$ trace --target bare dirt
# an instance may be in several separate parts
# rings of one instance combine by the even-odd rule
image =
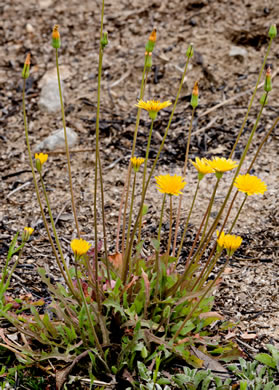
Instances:
[[[190,158],[201,157],[228,156],[242,123],[251,94],[250,89],[254,87],[268,45],[267,32],[270,25],[278,20],[279,4],[273,1],[147,0],[106,0],[104,25],[109,35],[109,44],[104,54],[101,106],[101,156],[104,170],[105,198],[111,249],[115,247],[117,212],[127,169],[135,125],[136,109],[144,57],[144,47],[152,28],[157,27],[157,41],[153,56],[153,66],[148,78],[145,98],[174,101],[186,59],[185,53],[190,41],[194,44],[195,54],[184,84],[164,150],[161,156],[156,173],[181,173],[191,112],[189,101],[194,82],[198,79],[200,88],[200,101],[194,121]],[[33,238],[15,273],[12,292],[16,294],[25,291],[42,296],[42,288],[36,273],[36,266],[45,266],[55,279],[59,278],[45,233],[37,204],[25,143],[21,101],[22,88],[21,71],[27,51],[32,53],[32,70],[27,85],[27,106],[31,147],[35,146],[52,132],[62,127],[60,113],[50,114],[41,111],[38,105],[43,76],[55,67],[55,54],[50,42],[52,28],[55,23],[59,23],[62,40],[60,54],[61,74],[65,87],[65,104],[67,125],[78,133],[79,141],[71,154],[72,171],[79,219],[83,238],[93,241],[93,190],[97,86],[98,44],[100,20],[100,2],[93,1],[11,0],[0,5],[1,18],[0,23],[0,143],[1,147],[0,168],[1,172],[0,257],[3,265],[11,237],[27,225],[35,228]],[[279,312],[278,289],[279,274],[278,147],[278,127],[268,140],[252,171],[267,183],[268,190],[264,195],[250,198],[233,232],[244,237],[243,247],[234,258],[216,296],[216,308],[228,319],[238,322],[236,333],[240,344],[246,352],[254,353],[267,341],[279,346]],[[61,151],[52,152],[43,174],[55,217],[59,216],[57,226],[68,261],[71,256],[69,244],[76,234],[72,217],[65,153]],[[262,138],[279,113],[279,88],[278,77],[274,77],[268,105],[264,111],[242,172],[247,168]],[[191,221],[191,229],[195,231],[214,184],[214,177],[203,179],[197,206]],[[154,159],[166,127],[170,108],[159,114],[154,130],[150,158]],[[150,123],[147,113],[142,112],[136,154],[144,157]],[[234,157],[239,160],[259,110],[259,103],[255,102]],[[150,211],[146,219],[156,225],[160,202],[153,180],[147,199]],[[196,183],[196,172],[189,164],[184,202],[187,211]],[[279,44],[278,38],[273,44],[268,60],[273,66],[273,75],[277,72]],[[219,190],[213,212],[220,206],[231,177],[230,173],[224,177],[224,186]],[[246,49],[246,54],[233,57],[229,55],[232,45]],[[263,89],[257,92],[257,102]],[[223,102],[221,108],[214,107]]]

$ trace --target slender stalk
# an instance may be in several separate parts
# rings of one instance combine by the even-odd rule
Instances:
[[[184,230],[181,239],[181,241],[177,254],[176,266],[177,265],[182,249],[189,222],[193,209],[196,199],[199,188],[200,182],[200,180],[198,180],[195,192],[190,209],[184,228]]]
[[[129,217],[128,225],[127,238],[127,242],[129,241],[130,233],[130,232],[132,221],[133,207],[135,194],[136,180],[136,171],[134,174],[134,178],[133,182],[131,198],[130,210]],[[131,263],[131,259],[129,259],[129,266],[130,272],[132,272]]]
[[[188,135],[187,145],[186,147],[185,160],[183,170],[183,176],[187,175],[186,174],[187,165],[189,153],[190,144],[191,138],[191,134],[193,121],[195,110],[193,107],[192,112],[190,124]],[[179,202],[176,220],[176,224],[174,237],[172,254],[173,258],[175,256],[176,244],[178,231],[180,219],[181,210],[182,200],[183,195],[180,195],[179,198]]]
[[[145,159],[144,164],[143,178],[142,185],[142,189],[144,188],[145,184],[146,173],[147,169],[147,165],[149,154],[150,147],[154,120],[152,120],[151,123],[148,140],[146,151]],[[142,212],[140,216],[138,235],[138,242],[140,242],[141,238],[142,219]],[[143,191],[142,193],[142,198],[143,196]],[[129,241],[127,238],[127,242]]]
[[[97,187],[98,175],[99,153],[99,131],[100,109],[101,86],[102,66],[103,54],[103,50],[101,42],[103,34],[104,5],[104,0],[102,0],[101,22],[100,31],[99,54],[98,75],[97,98],[97,102],[96,125],[96,141],[95,164],[95,169],[94,192],[94,230],[95,252],[95,266],[96,288],[96,298],[98,305],[99,310],[101,310],[101,306],[99,286],[98,277],[98,240],[97,217]]]
[[[156,265],[155,263],[157,278],[156,278],[155,297],[158,295],[159,289],[159,284],[161,276],[161,270],[159,260],[160,249],[161,233],[164,210],[164,207],[166,198],[166,194],[164,193],[161,210],[160,216],[160,220],[159,224],[157,240],[158,242],[158,250],[156,250]]]
[[[100,182],[101,192],[102,212],[103,232],[104,245],[105,253],[105,262],[107,271],[107,275],[109,283],[110,286],[111,284],[110,270],[108,256],[107,243],[106,224],[105,215],[104,196],[103,179],[102,172],[102,168],[100,156],[99,154],[99,168]]]
[[[211,211],[216,194],[217,189],[220,181],[220,178],[217,178],[217,182],[216,183],[210,200],[209,207],[206,220],[203,231],[201,239],[202,242],[205,235],[208,224]]]
[[[52,213],[51,208],[46,190],[41,172],[39,173],[40,177],[40,180],[44,195],[46,202],[49,215],[53,232],[55,239],[56,244],[67,276],[68,280],[71,285],[73,291],[74,291],[74,287],[72,281],[69,271],[68,267],[65,260],[59,238],[58,237],[56,228]]]
[[[142,210],[148,186],[154,171],[164,145],[172,120],[175,110],[180,94],[184,80],[187,70],[190,58],[188,56],[185,66],[183,74],[181,80],[176,98],[169,120],[167,127],[160,146],[155,159],[147,180],[147,181],[143,190],[144,195],[140,205],[139,210],[134,226],[131,236],[128,248],[127,258],[129,258],[132,249],[132,245],[137,228]],[[125,283],[127,275],[125,275],[124,283]],[[127,263],[127,259],[124,259],[124,265],[126,261]]]
[[[248,195],[249,194],[245,194],[245,196],[237,213],[237,215],[236,215],[234,220],[228,232],[229,235],[232,231],[238,219],[240,214],[247,199]]]
[[[116,252],[120,251],[119,250],[119,238],[120,234],[121,216],[123,206],[126,192],[127,190],[130,186],[131,166],[131,162],[129,162],[129,164],[126,178],[122,194],[119,208],[118,219],[117,229],[116,240]],[[132,153],[131,157],[134,157],[135,149],[136,142],[139,124],[141,111],[141,108],[138,108],[136,120],[136,124],[135,129],[134,136],[133,140]],[[145,62],[142,75],[142,76],[140,92],[140,100],[143,99],[146,84],[147,80],[146,67],[146,60]],[[125,213],[123,214],[122,235],[126,236],[125,235],[125,226],[124,219]],[[123,250],[123,237],[122,240],[122,253],[124,253]]]
[[[74,194],[73,190],[72,177],[71,170],[70,157],[68,144],[66,126],[64,107],[63,101],[61,84],[60,77],[59,65],[58,56],[58,50],[56,47],[56,64],[58,83],[60,100],[61,110],[62,119],[64,131],[65,146],[66,150],[67,162],[69,179],[72,207],[78,237],[80,238],[80,233],[78,221],[75,204]]]
[[[23,250],[23,248],[22,248],[19,253],[17,258],[10,272],[6,282],[3,284],[8,287],[10,283],[11,278],[18,264],[22,254]],[[4,283],[5,275],[6,277],[6,272],[3,272],[2,275],[1,286],[2,284],[2,280]]]
[[[211,289],[224,271],[228,263],[230,258],[228,257],[226,262],[224,266],[219,272],[217,275],[217,276],[212,282],[208,284],[208,286],[205,291],[201,298],[197,300],[197,302],[193,307],[192,309],[188,314],[177,331],[174,335],[172,339],[173,340],[175,340],[177,338],[181,331],[184,327],[187,322],[193,315],[196,310],[202,301],[206,296]]]
[[[167,249],[165,262],[166,264],[166,269],[167,267],[168,261],[170,249],[172,233],[172,216],[173,212],[172,207],[172,197],[171,195],[169,196],[170,200],[169,206],[170,208],[170,214],[169,229],[169,233]]]
[[[247,121],[248,117],[250,111],[256,94],[258,86],[259,85],[263,70],[264,70],[265,66],[270,50],[272,42],[273,39],[271,37],[270,40],[264,59],[258,78],[256,84],[252,97],[251,97],[247,111],[241,127],[238,134],[237,138],[233,147],[230,153],[229,159],[230,158],[231,158],[239,141],[240,137],[241,136],[245,125]]]
[[[29,157],[29,161],[32,173],[35,190],[40,210],[45,228],[46,228],[48,238],[52,248],[52,250],[56,259],[57,264],[62,275],[71,292],[74,297],[75,293],[72,288],[72,284],[67,278],[64,271],[60,260],[53,242],[51,235],[46,218],[43,208],[39,192],[38,184],[36,178],[35,172],[30,145],[29,140],[27,120],[26,112],[25,97],[26,79],[24,79],[23,84],[22,101],[23,99],[23,111],[24,123],[26,143]]]
[[[100,355],[104,358],[104,355],[103,350],[95,330],[94,324],[93,324],[90,311],[89,310],[88,306],[83,290],[78,273],[77,264],[77,259],[75,259],[75,270],[77,283],[80,291],[81,296],[84,306],[86,310],[87,316],[90,326],[92,333],[96,343],[97,348],[99,351]],[[105,363],[106,368],[108,371],[109,372],[110,371],[107,365],[103,359],[103,363]]]

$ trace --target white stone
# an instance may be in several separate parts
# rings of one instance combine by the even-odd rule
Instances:
[[[63,128],[54,132],[35,147],[35,151],[36,153],[40,152],[47,151],[47,150],[52,151],[59,148],[65,148],[64,130]],[[69,148],[73,147],[77,143],[78,139],[78,136],[76,132],[72,129],[68,127],[66,127],[67,135],[67,139]]]
[[[238,57],[243,57],[243,58],[247,56],[247,50],[244,48],[237,46],[231,46],[229,54],[229,56],[233,57],[240,56]]]
[[[45,111],[49,113],[54,113],[60,110],[61,110],[59,93],[59,89],[57,80],[53,79],[47,82],[42,88],[40,95],[39,103],[39,108],[43,111]],[[63,85],[61,81],[62,90],[63,92]]]
[[[27,23],[26,27],[26,31],[29,33],[33,33],[34,31],[34,30],[33,26],[29,23]]]

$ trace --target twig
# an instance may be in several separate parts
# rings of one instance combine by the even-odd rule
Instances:
[[[6,198],[8,199],[8,198],[18,191],[26,187],[31,184],[31,181],[28,181],[25,183],[19,187],[18,187],[14,190],[9,193]]]

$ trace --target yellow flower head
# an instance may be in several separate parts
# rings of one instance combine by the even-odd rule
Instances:
[[[219,231],[217,231],[217,251],[221,251],[224,247],[227,251],[228,256],[232,256],[235,251],[239,248],[242,242],[242,238],[239,236],[234,235],[226,234],[222,231],[221,235],[220,233],[219,235]]]
[[[200,180],[202,179],[204,175],[215,172],[214,171],[213,168],[208,164],[208,160],[204,158],[200,159],[197,157],[196,156],[195,162],[191,160],[190,161],[198,171],[199,179]]]
[[[160,101],[151,100],[146,102],[140,99],[136,105],[136,107],[146,110],[147,111],[148,111],[150,118],[154,120],[155,119],[156,119],[158,111],[159,111],[171,105],[172,104],[169,100],[161,103]]]
[[[244,174],[246,175],[241,175],[237,176],[236,181],[235,179],[234,185],[239,191],[243,192],[248,195],[263,194],[267,189],[267,185],[256,176],[253,176],[249,174]]]
[[[36,152],[35,157],[36,161],[37,159],[39,160],[41,165],[42,165],[46,162],[48,158],[48,154],[41,153],[37,154]]]
[[[181,176],[176,175],[172,176],[168,174],[166,175],[162,175],[155,177],[155,178],[157,185],[156,185],[159,192],[164,193],[170,195],[174,195],[179,196],[177,195],[182,194],[181,190],[183,189],[186,184],[186,183]]]
[[[25,227],[22,235],[22,241],[28,241],[34,230],[33,228],[29,227]]]
[[[223,173],[227,171],[229,171],[237,167],[238,165],[238,163],[237,162],[230,159],[215,157],[215,158],[211,160],[207,160],[210,167],[217,173]]]
[[[132,164],[133,168],[135,172],[138,172],[139,169],[142,164],[144,163],[145,159],[143,158],[137,157],[139,158],[135,157],[132,157],[130,160]]]
[[[71,248],[75,256],[79,257],[82,256],[87,253],[91,246],[88,242],[82,239],[73,239],[71,242]]]

